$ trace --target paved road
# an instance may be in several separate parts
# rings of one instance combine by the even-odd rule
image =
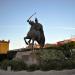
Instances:
[[[31,72],[21,71],[16,72],[10,71],[4,71],[0,70],[0,75],[75,75],[75,69],[71,70],[67,70],[57,71],[51,70],[53,71],[45,71],[47,72],[41,71],[35,71]]]

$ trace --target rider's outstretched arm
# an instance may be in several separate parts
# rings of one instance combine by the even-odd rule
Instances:
[[[34,25],[35,24],[34,21],[28,20],[27,21],[30,25]]]

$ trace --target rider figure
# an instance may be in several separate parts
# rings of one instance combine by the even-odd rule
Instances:
[[[37,20],[39,19],[35,18],[35,22],[30,20],[27,20],[27,21],[31,26],[30,30],[36,29],[34,30],[38,31],[43,32],[43,28],[41,24],[37,22],[39,21]]]
[[[35,22],[36,30],[42,32],[43,32],[43,27],[39,22],[38,24],[38,20],[39,19],[35,18]]]

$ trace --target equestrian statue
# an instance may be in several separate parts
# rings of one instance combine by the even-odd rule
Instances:
[[[39,23],[37,18],[35,18],[35,21],[31,21],[30,18],[35,14],[37,13],[34,13],[27,21],[30,25],[31,26],[29,31],[28,32],[26,37],[24,37],[24,40],[27,45],[29,45],[32,39],[32,51],[34,48],[34,41],[36,41],[40,46],[40,48],[43,48],[45,44],[45,37],[42,24]],[[29,39],[29,41],[26,41],[26,39]]]

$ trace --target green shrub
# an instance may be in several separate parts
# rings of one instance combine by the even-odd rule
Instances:
[[[7,60],[2,60],[4,61],[0,62],[0,68],[4,70],[7,70],[7,68],[9,65],[9,61]]]
[[[46,71],[53,70],[60,70],[62,67],[62,63],[59,63],[62,61],[58,60],[45,60],[41,62],[40,66],[40,70]]]
[[[40,70],[45,71],[51,70],[50,69],[50,64],[46,61],[42,62],[40,64]]]
[[[62,69],[62,60],[65,58],[63,54],[60,50],[52,49],[46,49],[45,51],[44,49],[41,53],[40,58],[41,62],[40,60],[40,70],[48,71],[49,70],[58,70]]]
[[[72,69],[75,69],[75,60],[72,60]]]
[[[54,49],[46,49],[42,51],[41,50],[40,57],[41,55],[41,60],[56,60],[56,59],[60,60],[65,58],[65,57],[62,52],[62,51]]]
[[[71,69],[75,68],[75,62],[71,59],[66,59],[68,60],[64,60],[62,64],[62,66],[63,64],[62,69]]]
[[[39,70],[39,65],[33,64],[29,65],[28,66],[27,72],[28,71],[32,71]]]
[[[27,66],[23,61],[19,60],[11,60],[10,62],[11,70],[17,71],[26,70],[27,68]]]

